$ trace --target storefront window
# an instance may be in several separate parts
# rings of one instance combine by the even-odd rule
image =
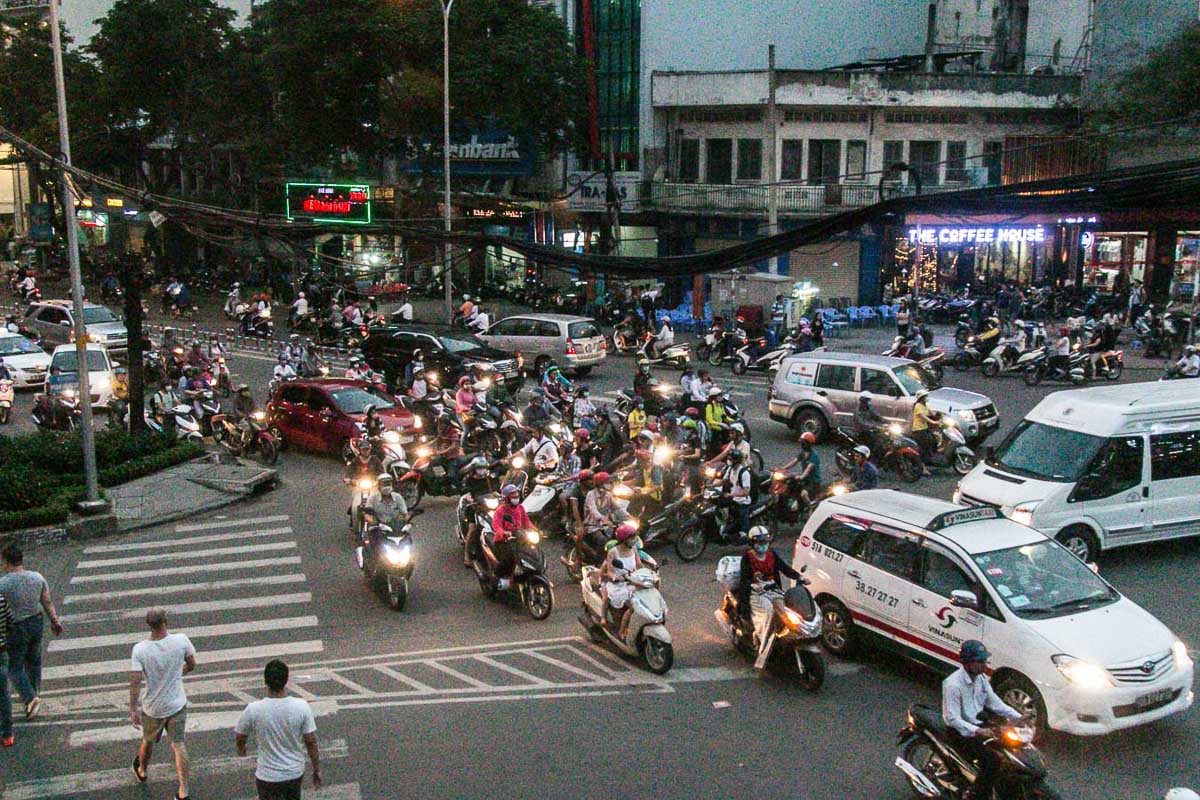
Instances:
[[[1100,291],[1122,291],[1134,281],[1145,281],[1148,238],[1146,233],[1105,232],[1095,234],[1085,253],[1084,287]]]
[[[1173,299],[1188,300],[1192,298],[1196,283],[1197,269],[1200,265],[1200,231],[1181,232],[1176,241],[1175,266],[1170,292]]]

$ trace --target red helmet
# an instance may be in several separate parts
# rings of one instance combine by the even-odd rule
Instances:
[[[586,429],[582,428],[577,430],[576,429],[574,436],[582,442],[590,440],[590,432]]]
[[[807,443],[811,445],[816,444],[816,438],[814,433],[806,431],[800,435],[800,441]]]
[[[687,408],[686,413],[689,417],[695,418],[700,416],[700,412],[698,408],[693,406]]]
[[[593,471],[589,469],[583,469],[578,473],[577,478],[579,482],[584,482],[593,481],[594,477]]]
[[[629,522],[626,522],[617,527],[615,531],[615,537],[618,542],[624,542],[637,535],[637,526]]]
[[[601,486],[609,482],[610,478],[609,473],[602,471],[594,473],[593,482],[595,486]]]
[[[465,375],[460,377],[458,381],[458,385],[461,386],[467,385],[471,383],[471,378]]]

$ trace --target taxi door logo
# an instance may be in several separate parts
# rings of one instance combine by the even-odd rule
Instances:
[[[949,629],[956,623],[957,619],[951,612],[951,607],[947,606],[938,610],[935,615],[944,629]]]

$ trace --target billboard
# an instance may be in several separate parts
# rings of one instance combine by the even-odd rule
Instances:
[[[567,179],[568,207],[573,210],[603,212],[607,209],[607,178],[603,172],[580,172],[568,172]],[[613,180],[617,196],[620,202],[620,213],[637,213],[640,209],[640,200],[641,172],[613,172]]]
[[[506,131],[498,130],[488,130],[481,132],[459,133],[452,135],[450,146],[451,176],[508,177],[530,176],[533,172],[535,163],[535,150],[532,144],[521,140]],[[441,143],[409,139],[399,165],[400,170],[410,174],[425,172],[441,174],[443,165]]]
[[[364,184],[289,183],[285,185],[286,199],[286,218],[292,220],[354,224],[368,224],[372,221],[371,186]]]

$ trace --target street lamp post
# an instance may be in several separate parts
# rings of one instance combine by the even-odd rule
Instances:
[[[83,296],[75,202],[65,166],[71,164],[71,155],[61,38],[58,14],[58,0],[50,0],[49,9],[61,159],[64,165],[60,175],[63,207],[66,230],[75,327],[73,332],[77,350],[78,389],[81,412],[81,429],[87,502],[90,506],[99,503],[98,481],[89,377],[86,326],[84,322]]]
[[[443,210],[444,229],[448,234],[451,230],[451,179],[450,134],[449,29],[449,17],[454,0],[440,0],[442,9],[443,25],[443,159],[444,185]],[[453,299],[451,246],[448,240],[443,244],[443,278],[446,309],[448,321],[452,321],[454,312]]]

